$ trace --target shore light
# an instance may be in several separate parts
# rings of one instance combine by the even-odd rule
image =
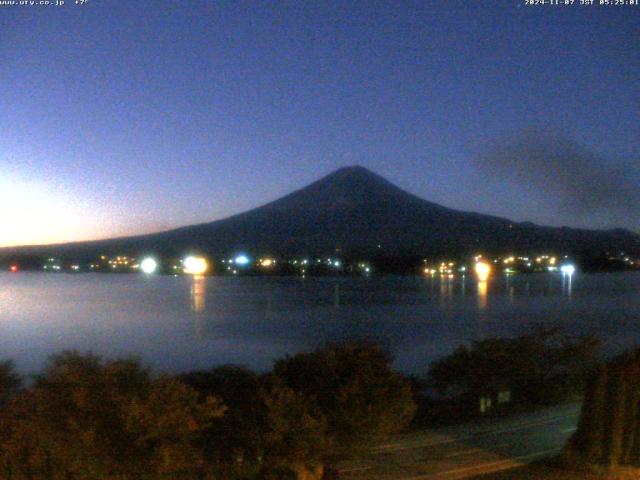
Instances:
[[[564,264],[566,265],[562,265],[560,269],[563,275],[568,275],[570,276],[574,274],[576,269],[575,270],[575,266],[571,264]]]
[[[154,258],[149,257],[145,258],[144,258],[140,264],[140,269],[146,274],[150,274],[154,273],[157,269],[158,265],[156,260]]]
[[[196,275],[200,275],[205,273],[208,269],[208,265],[206,259],[202,257],[188,256],[183,260],[184,268],[184,273]]]
[[[486,282],[491,272],[491,267],[488,263],[482,262],[480,261],[475,264],[475,272],[480,282]]]
[[[246,265],[250,262],[249,258],[245,255],[238,255],[235,259],[235,263],[239,265]]]

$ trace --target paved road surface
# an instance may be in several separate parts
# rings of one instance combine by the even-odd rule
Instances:
[[[578,418],[580,405],[576,403],[496,420],[484,419],[467,425],[428,431],[414,432],[395,437],[386,443],[375,447],[367,456],[341,466],[341,478],[351,480],[455,480],[514,467],[558,453],[575,429]]]

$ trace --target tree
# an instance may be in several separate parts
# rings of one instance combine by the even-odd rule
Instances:
[[[628,466],[640,466],[640,409],[638,404],[640,400],[640,349],[619,356],[593,370],[586,393],[577,429],[567,445],[565,452],[566,458],[585,464],[593,464],[607,467]]]
[[[322,458],[327,451],[326,420],[321,411],[302,394],[294,391],[273,375],[267,375],[262,378],[246,368],[228,365],[206,371],[197,371],[182,375],[180,379],[203,396],[212,395],[222,399],[227,408],[224,416],[215,420],[204,434],[204,448],[207,455],[215,463],[217,468],[230,478],[252,478],[258,475],[265,478],[280,479],[284,478],[303,479],[319,478],[322,473]]]
[[[329,440],[326,435],[326,419],[316,406],[308,401],[304,394],[295,391],[287,386],[278,377],[270,376],[265,381],[261,393],[266,409],[264,440],[264,455],[263,478],[281,479],[290,477],[299,480],[319,480],[323,473],[323,458],[329,446]]]
[[[220,469],[239,474],[249,475],[258,471],[264,454],[264,437],[266,425],[267,408],[261,394],[261,379],[251,370],[238,366],[226,365],[206,371],[196,371],[179,376],[180,380],[198,392],[202,397],[213,396],[220,398],[227,408],[225,415],[214,420],[203,434],[204,447],[207,457],[217,464]]]
[[[513,338],[494,338],[472,342],[471,346],[461,346],[450,355],[433,363],[429,370],[429,377],[432,384],[443,396],[471,402],[476,402],[479,397],[500,388],[508,388],[512,393],[514,400],[539,404],[552,403],[560,400],[571,392],[580,391],[587,373],[594,362],[601,343],[597,338],[590,336],[574,336],[567,334],[556,328],[535,327],[532,332]]]
[[[593,371],[587,384],[586,391],[581,413],[579,434],[574,436],[572,441],[578,449],[585,452],[587,458],[596,460],[604,457],[605,427],[606,423],[605,421],[607,409],[606,399],[607,377],[607,368],[603,365],[599,365]]]
[[[127,432],[132,436],[134,445],[140,453],[145,472],[151,472],[171,478],[190,475],[194,478],[207,469],[206,459],[203,450],[199,447],[205,431],[217,419],[221,417],[226,409],[218,398],[209,395],[201,401],[197,392],[175,378],[165,376],[153,381],[148,391],[144,394],[135,398],[124,406],[124,421]]]
[[[5,471],[16,478],[71,479],[125,479],[154,478],[191,473],[203,464],[196,443],[199,434],[213,419],[223,414],[220,401],[212,397],[201,401],[196,392],[176,380],[165,378],[155,379],[133,359],[104,362],[96,355],[65,352],[51,357],[45,371],[32,388],[22,393],[11,402],[3,416],[4,426],[0,459]]]
[[[408,380],[391,369],[391,357],[379,347],[367,344],[344,344],[328,346],[310,353],[303,353],[277,361],[273,374],[282,380],[286,386],[304,395],[309,405],[316,405],[327,420],[327,434],[332,445],[331,454],[333,458],[351,455],[360,451],[390,434],[399,431],[409,424],[416,410]]]
[[[22,384],[22,379],[15,371],[13,362],[9,360],[0,362],[0,408],[6,404],[12,396],[13,397],[18,391]]]

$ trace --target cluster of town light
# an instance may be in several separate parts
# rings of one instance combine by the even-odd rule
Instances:
[[[205,274],[209,267],[207,260],[205,258],[196,256],[188,256],[182,261],[183,267],[183,272],[187,274],[200,275]],[[139,267],[145,274],[151,274],[157,271],[158,265],[157,261],[151,257],[147,257],[142,260]],[[234,263],[241,266],[249,265],[250,260],[247,256],[243,254],[229,260],[229,263]],[[276,263],[275,259],[268,258],[259,260],[262,267],[270,267]]]
[[[517,272],[510,266],[515,263],[520,262],[530,267],[533,264],[529,261],[529,257],[518,257],[512,256],[501,259],[496,259],[492,262],[488,260],[484,259],[482,255],[478,255],[474,257],[474,266],[473,270],[479,282],[487,282],[493,271],[492,263],[503,263],[506,267],[503,272],[508,275]],[[455,262],[441,262],[437,269],[426,265],[426,258],[425,263],[424,273],[433,277],[439,272],[441,278],[454,278],[454,271],[457,271],[464,275],[467,269],[465,266],[457,268]],[[559,271],[565,276],[571,276],[575,273],[576,268],[573,264],[567,263],[558,266],[558,258],[551,256],[545,255],[536,258],[535,261],[538,264],[542,263],[547,265],[546,270],[550,272]]]
[[[188,256],[182,260],[183,272],[187,274],[199,275],[204,274],[208,270],[209,266],[205,258],[194,256]],[[251,259],[246,254],[240,254],[235,257],[221,262],[230,264],[226,269],[237,274],[237,270],[230,266],[234,264],[240,267],[245,267],[251,263]],[[148,275],[156,272],[159,266],[158,262],[153,257],[146,257],[136,267]],[[272,258],[260,258],[257,263],[264,268],[269,268],[276,265],[276,260]],[[337,268],[341,267],[342,263],[339,260],[327,259],[328,264]],[[363,264],[358,265],[368,274],[371,270],[368,264]],[[309,262],[306,259],[300,262],[301,265],[305,265]],[[293,261],[294,265],[299,262]]]
[[[491,260],[485,259],[482,254],[474,257],[474,271],[478,280],[485,283],[493,272],[493,263],[505,264],[504,273],[508,274],[517,273],[510,267],[517,262],[531,267],[534,259],[529,257],[513,256]],[[99,258],[107,263],[114,269],[123,266],[149,274],[157,272],[160,266],[159,262],[153,257],[145,257],[138,263],[126,256],[119,256],[114,259],[110,259],[104,255]],[[187,274],[201,275],[209,271],[209,264],[205,257],[190,255],[181,260],[180,265],[173,265],[173,274],[180,272]],[[542,255],[535,258],[535,265],[547,266],[546,270],[551,272],[559,270],[563,276],[572,276],[576,271],[576,267],[569,263],[560,264],[556,256]],[[441,277],[454,278],[454,272],[459,272],[464,276],[468,268],[464,265],[459,267],[452,261],[441,262],[437,269],[426,265],[427,261],[425,258],[424,274],[433,276],[439,273]],[[245,254],[241,253],[234,257],[221,261],[228,264],[227,269],[236,275],[240,268],[248,266],[253,261]],[[263,268],[268,269],[276,266],[276,258],[264,257],[256,260],[256,264]],[[339,259],[329,258],[325,260],[317,258],[316,263],[326,263],[330,267],[341,269],[343,264]],[[62,267],[55,262],[55,258],[49,258],[43,269],[59,271]],[[371,266],[366,263],[359,263],[357,268],[366,273],[371,273]],[[309,259],[299,260],[293,260],[288,262],[303,266],[309,263]],[[71,271],[80,271],[80,265],[75,264],[70,266]],[[11,272],[16,272],[19,268],[16,263],[10,266]],[[96,264],[91,264],[89,269],[93,270],[100,267]],[[306,273],[303,268],[302,273]]]

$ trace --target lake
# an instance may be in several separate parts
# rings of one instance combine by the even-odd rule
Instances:
[[[151,368],[172,373],[230,363],[241,364],[262,371],[269,369],[276,358],[317,347],[328,341],[363,338],[381,343],[394,354],[396,367],[407,373],[425,373],[429,362],[452,351],[458,345],[473,339],[524,333],[533,323],[561,325],[574,333],[596,333],[605,338],[608,352],[617,351],[640,344],[640,273],[576,274],[570,279],[557,273],[504,276],[496,275],[487,282],[477,282],[473,277],[446,279],[424,277],[316,278],[149,276],[134,274],[53,274],[22,272],[0,274],[0,358],[12,358],[21,373],[36,373],[42,368],[48,355],[65,349],[90,350],[108,357],[136,354]]]

